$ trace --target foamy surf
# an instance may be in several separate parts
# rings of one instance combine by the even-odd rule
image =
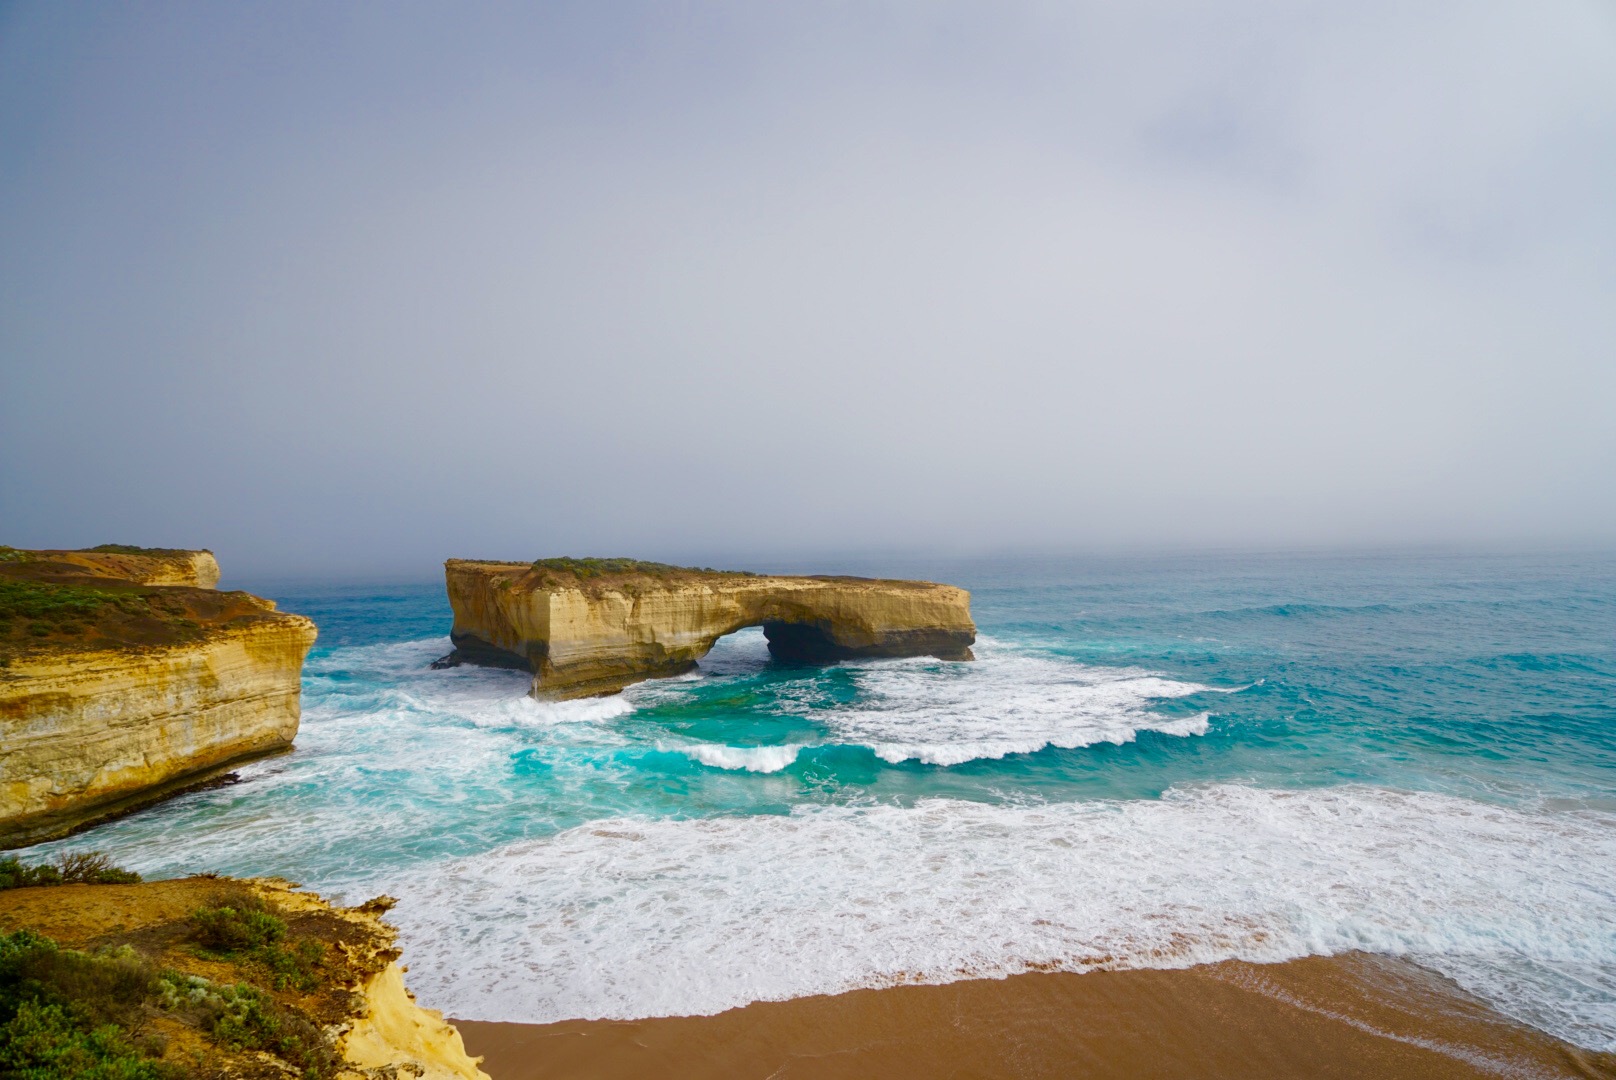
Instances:
[[[1359,949],[1407,956],[1450,975],[1503,1010],[1584,1046],[1616,1048],[1616,996],[1594,993],[1616,979],[1616,815],[1516,811],[1448,796],[1356,788],[1290,792],[1223,785],[1171,792],[1163,799],[1011,807],[937,799],[906,809],[889,806],[800,808],[789,815],[601,822],[374,884],[405,899],[397,910],[422,1002],[465,1018],[522,1021],[714,1013],[740,1004],[910,981],[940,982],[1038,969],[1177,967],[1232,958],[1265,961]]]
[[[1152,711],[1158,702],[1214,691],[1213,687],[1131,669],[1096,668],[1034,654],[1018,653],[988,639],[976,664],[952,666],[947,670],[911,662],[868,666],[859,674],[860,700],[829,716],[830,727],[843,742],[868,746],[882,759],[894,763],[910,760],[946,766],[1039,751],[1047,747],[1075,749],[1102,743],[1124,744],[1146,731],[1182,737],[1204,735],[1209,729],[1210,712],[1175,718]]]
[[[1011,649],[984,637],[975,663],[959,664],[920,660],[864,662],[847,666],[858,693],[851,701],[829,703],[823,691],[807,680],[799,689],[777,689],[778,709],[800,711],[826,725],[823,743],[776,746],[693,745],[676,748],[700,764],[724,769],[772,772],[787,768],[811,745],[864,747],[888,763],[916,762],[943,767],[1033,753],[1049,748],[1076,749],[1103,743],[1124,745],[1147,731],[1181,738],[1207,734],[1211,712],[1175,717],[1153,711],[1158,702],[1204,693],[1233,692],[1134,669],[1099,668]],[[753,653],[763,647],[760,633],[754,642],[738,642],[725,651],[716,667],[720,673],[752,674],[761,666]],[[669,700],[679,687],[647,692],[646,701]]]
[[[794,763],[803,747],[799,743],[775,746],[736,747],[712,744],[699,744],[677,748],[680,752],[701,764],[724,769],[766,773],[779,772]]]

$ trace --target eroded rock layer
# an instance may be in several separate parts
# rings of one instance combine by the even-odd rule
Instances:
[[[947,660],[970,660],[975,634],[966,590],[937,583],[836,577],[764,576],[631,563],[627,560],[549,560],[528,564],[448,560],[445,579],[455,619],[451,635],[456,651],[448,660],[532,670],[534,696],[566,698],[613,693],[634,682],[688,672],[719,638],[745,627],[762,625],[773,655],[789,662],[820,663],[867,657],[935,656]]]
[[[151,802],[219,775],[241,761],[290,748],[299,725],[301,666],[317,632],[305,617],[277,612],[272,602],[240,592],[221,592],[188,584],[143,584],[145,566],[128,566],[140,579],[108,576],[116,567],[70,557],[95,553],[13,551],[0,565],[0,848],[38,842]],[[217,579],[217,563],[176,552],[159,558],[153,576],[176,575],[191,581]]]

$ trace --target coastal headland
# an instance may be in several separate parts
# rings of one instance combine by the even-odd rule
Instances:
[[[555,559],[527,563],[447,560],[446,583],[454,618],[451,638],[456,650],[442,661],[518,668],[533,671],[532,695],[560,699],[612,694],[645,679],[675,676],[693,669],[719,638],[749,626],[762,626],[772,656],[790,663],[819,664],[859,658],[931,656],[946,660],[970,660],[975,633],[966,590],[933,582],[835,577],[779,576],[679,567],[626,559]]]
[[[275,603],[244,592],[216,590],[219,566],[210,552],[107,547],[82,551],[26,551],[0,547],[0,847],[13,847],[53,838],[212,780],[243,761],[289,749],[299,728],[301,665],[317,634],[312,620],[276,611]]]
[[[94,1068],[96,1076],[341,1080],[490,1080],[440,1013],[417,1006],[405,985],[393,928],[380,918],[394,903],[385,896],[345,909],[278,879],[232,879],[209,875],[149,882],[93,860],[59,861],[72,883],[61,882],[51,866],[25,867],[13,859],[0,860],[0,950],[9,978],[0,978],[0,1043],[11,1037],[7,1060],[39,1064],[43,1075],[66,1076]],[[31,880],[44,872],[51,884],[16,887],[19,874]]]

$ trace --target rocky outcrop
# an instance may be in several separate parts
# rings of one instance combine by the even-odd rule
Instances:
[[[118,565],[68,557],[93,553],[27,552],[0,563],[0,848],[53,838],[203,783],[252,758],[289,749],[299,726],[301,666],[317,632],[310,619],[278,612],[272,602],[238,592],[223,593],[187,585],[151,585],[108,575]],[[165,560],[153,575],[188,573],[193,580],[217,580],[217,564],[207,558]]]
[[[206,550],[144,549],[118,545],[106,545],[100,548],[77,550],[53,550],[25,552],[36,560],[47,560],[75,568],[85,576],[128,581],[144,585],[172,585],[214,589],[222,573],[213,553]]]
[[[381,919],[394,902],[384,896],[352,908],[340,907],[278,879],[233,879],[211,876],[127,884],[18,888],[0,891],[0,933],[27,930],[49,937],[62,947],[122,956],[124,964],[140,964],[187,991],[183,1001],[167,996],[138,1005],[130,1018],[148,1035],[152,1053],[179,1074],[236,1077],[315,1075],[342,1080],[490,1080],[465,1049],[460,1033],[436,1011],[419,1006],[405,986],[394,929]],[[229,903],[239,910],[254,899],[281,927],[282,958],[312,954],[320,958],[301,984],[292,985],[250,954],[222,954],[198,947],[193,912]],[[210,1031],[209,1001],[227,986],[250,988],[283,1032],[303,1041],[256,1048],[239,1045]]]
[[[535,697],[569,698],[613,693],[640,680],[676,675],[692,669],[718,639],[744,627],[762,625],[773,655],[788,662],[821,663],[868,657],[934,656],[948,660],[970,660],[975,634],[966,590],[928,582],[832,577],[767,576],[681,568],[622,560],[554,560],[528,564],[449,560],[446,565],[447,590],[454,615],[451,637],[457,651],[445,660],[531,669]]]

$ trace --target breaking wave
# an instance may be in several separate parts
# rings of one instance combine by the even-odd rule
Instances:
[[[1170,792],[1164,799],[1004,807],[936,798],[907,809],[888,806],[799,808],[790,814],[682,820],[606,820],[376,884],[405,899],[395,913],[409,946],[413,982],[424,1002],[458,1017],[517,1021],[712,1013],[745,1003],[913,981],[940,982],[1030,970],[1189,966],[1229,958],[1268,961],[1357,949],[1405,955],[1449,975],[1507,1012],[1588,1047],[1616,1048],[1616,814],[1516,811],[1448,796],[1352,787],[1298,792],[1222,785]]]

